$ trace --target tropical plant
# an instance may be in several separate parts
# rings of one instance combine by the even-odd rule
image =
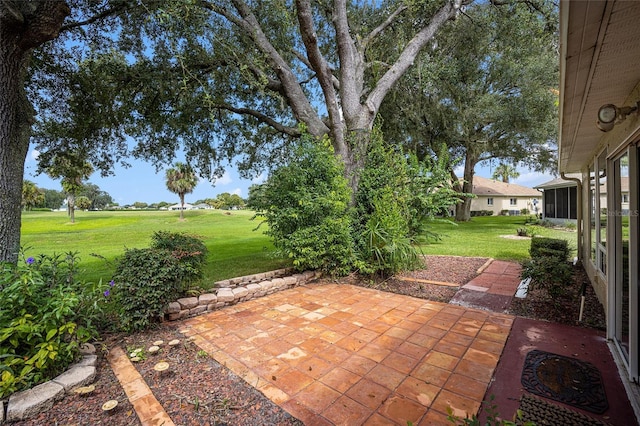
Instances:
[[[54,179],[61,178],[62,187],[67,197],[67,207],[71,222],[75,224],[75,197],[83,189],[83,181],[89,178],[94,170],[91,164],[85,160],[85,156],[81,153],[63,153],[53,157],[50,164],[46,168],[47,174]]]
[[[26,180],[23,182],[22,197],[22,205],[23,209],[27,210],[31,210],[32,208],[44,203],[45,197],[44,191],[36,186],[32,181]]]
[[[500,180],[505,183],[509,183],[511,178],[516,178],[520,176],[520,174],[514,166],[504,163],[500,163],[494,171],[492,175],[492,179],[496,180]]]
[[[197,185],[198,179],[193,169],[187,164],[180,162],[176,162],[173,168],[168,169],[166,172],[166,184],[168,189],[179,196],[180,202],[180,220],[184,219],[183,210],[184,212],[184,202],[185,194],[191,193]]]
[[[63,255],[29,257],[16,264],[3,263],[0,273],[0,360],[0,398],[50,379],[59,373],[77,358],[79,345],[97,336],[97,327],[102,317],[102,310],[109,295],[110,284],[80,282],[77,278],[77,259],[74,253]]]

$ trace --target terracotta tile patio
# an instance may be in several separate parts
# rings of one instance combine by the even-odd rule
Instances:
[[[378,424],[447,424],[447,408],[451,407],[455,414],[463,417],[477,413],[513,323],[512,316],[450,305],[348,285],[332,284],[311,284],[246,302],[184,321],[181,331],[213,357],[307,425]]]

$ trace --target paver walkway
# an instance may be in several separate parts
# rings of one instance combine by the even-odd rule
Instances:
[[[511,316],[450,305],[348,285],[332,284],[311,284],[267,296],[186,320],[181,330],[187,336],[192,336],[197,345],[307,425],[401,424],[448,425],[446,408],[451,407],[456,415],[463,417],[477,412],[506,341],[513,321]]]
[[[505,261],[494,260],[489,265],[482,273],[463,286],[461,288],[452,299],[450,303],[462,306],[483,309],[487,309],[496,312],[503,312],[508,308],[520,282],[521,266],[517,263]]]

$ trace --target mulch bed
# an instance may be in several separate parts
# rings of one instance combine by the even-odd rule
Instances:
[[[156,355],[150,355],[136,367],[176,425],[261,425],[303,425],[233,373],[202,352],[193,344],[183,341],[180,345]],[[148,348],[156,340],[168,341],[176,338],[184,340],[177,324],[162,324],[151,330],[129,335],[110,335],[98,344],[99,365],[95,391],[89,396],[68,395],[49,410],[29,420],[13,423],[17,425],[103,425],[124,426],[140,424],[132,407],[105,359],[105,351],[118,345],[126,350],[139,347]],[[487,258],[468,258],[452,256],[425,256],[426,268],[401,277],[384,280],[365,280],[355,276],[345,277],[341,282],[447,303],[456,292],[458,288],[401,279],[407,277],[416,280],[442,281],[462,285],[477,275],[477,270],[486,263]],[[532,291],[527,299],[514,299],[509,310],[511,314],[575,325],[578,317],[580,287],[586,275],[580,266],[576,269],[575,288],[568,292],[567,298],[551,304],[543,294]],[[588,286],[583,326],[604,328],[604,310],[595,297],[592,288]],[[159,375],[152,368],[162,358],[172,365],[172,373]],[[104,414],[100,408],[108,399],[116,399],[120,402],[113,415]]]

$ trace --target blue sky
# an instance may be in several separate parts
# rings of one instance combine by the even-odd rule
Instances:
[[[154,166],[143,161],[130,160],[132,167],[128,168],[116,167],[114,176],[102,178],[98,173],[94,173],[89,180],[111,195],[115,202],[122,205],[132,204],[137,201],[150,204],[165,201],[171,203],[178,202],[178,196],[167,190],[165,183],[164,170],[156,171]],[[240,178],[235,168],[230,164],[223,177],[214,182],[200,181],[193,193],[186,196],[184,201],[192,203],[198,200],[208,198],[215,198],[218,194],[226,192],[240,195],[243,199],[248,197],[248,189],[253,183],[263,183],[267,175],[263,173],[254,180],[249,180]],[[60,180],[54,180],[43,174],[36,176],[34,172],[37,168],[36,153],[32,148],[28,154],[25,164],[25,178],[34,182],[41,188],[61,190]],[[529,187],[532,187],[552,179],[551,175],[538,173],[519,167],[520,176],[510,182]],[[490,178],[494,169],[490,167],[483,167],[477,166],[475,175]],[[461,177],[462,169],[455,171]]]

